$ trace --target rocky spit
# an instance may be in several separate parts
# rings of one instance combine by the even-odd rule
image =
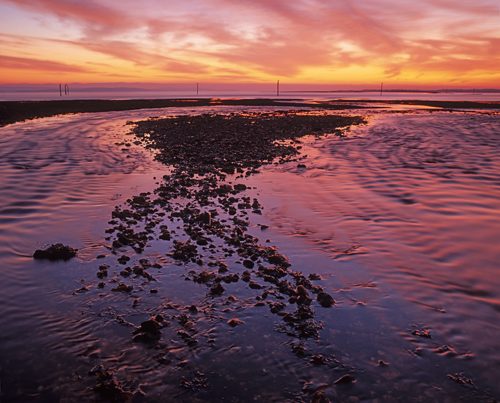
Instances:
[[[263,207],[244,182],[244,178],[257,173],[263,165],[298,161],[301,147],[301,137],[308,135],[341,135],[349,125],[364,123],[361,117],[299,112],[275,112],[239,114],[210,114],[148,120],[130,123],[137,145],[141,144],[155,152],[156,159],[169,167],[153,191],[138,194],[114,209],[107,231],[111,256],[115,256],[116,264],[101,264],[97,269],[98,288],[131,295],[133,307],[141,301],[138,292],[156,294],[162,283],[155,280],[155,273],[164,269],[163,264],[148,256],[147,249],[152,242],[165,244],[162,249],[177,265],[186,267],[185,279],[206,286],[206,297],[201,304],[184,306],[176,303],[163,304],[156,313],[133,330],[131,336],[133,341],[151,346],[167,342],[162,333],[165,328],[177,327],[176,333],[189,348],[203,342],[196,329],[198,321],[217,312],[231,312],[234,316],[220,318],[220,326],[233,327],[245,326],[245,322],[233,313],[257,306],[265,306],[276,316],[277,330],[290,336],[290,347],[295,355],[318,365],[338,368],[342,365],[334,358],[324,356],[305,347],[303,340],[315,340],[323,323],[315,318],[315,310],[333,308],[336,300],[320,285],[321,277],[317,274],[306,275],[295,270],[287,258],[265,238],[266,225],[255,225],[255,218],[262,214]],[[92,372],[97,378],[96,391],[107,399],[121,400],[128,394],[106,369],[99,368]],[[245,283],[248,295],[233,295],[228,291],[232,283]],[[339,383],[355,381],[347,368]],[[251,235],[251,227],[256,228],[262,236]],[[162,363],[166,358],[160,355],[158,359]]]

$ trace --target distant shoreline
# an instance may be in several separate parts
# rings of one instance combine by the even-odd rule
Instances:
[[[140,99],[118,100],[68,100],[46,101],[0,101],[0,127],[25,120],[47,117],[63,114],[94,112],[104,112],[173,107],[194,107],[227,105],[234,106],[265,106],[288,107],[309,107],[334,110],[344,110],[366,108],[375,104],[428,106],[449,109],[488,109],[495,110],[500,109],[500,102],[450,101],[392,100],[336,100],[320,102],[305,102],[295,99],[277,99],[265,98],[245,99],[190,98],[186,99]]]

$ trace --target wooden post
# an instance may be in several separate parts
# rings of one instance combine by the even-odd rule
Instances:
[[[280,96],[280,82],[281,81],[277,80],[277,93],[276,91],[277,96]]]
[[[59,84],[59,88],[60,96],[62,96],[62,86],[63,85]]]
[[[199,83],[196,83],[196,93],[198,96],[199,92]]]
[[[69,85],[67,84],[65,84],[65,94],[68,95],[69,95]]]

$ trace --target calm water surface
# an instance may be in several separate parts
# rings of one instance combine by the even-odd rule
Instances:
[[[500,278],[498,274],[500,226],[500,122],[498,114],[421,112],[368,115],[368,125],[354,129],[343,138],[303,139],[304,169],[293,163],[269,167],[247,180],[264,204],[263,216],[254,217],[253,234],[267,238],[290,258],[295,270],[322,273],[322,285],[332,293],[338,305],[316,312],[324,324],[319,341],[306,341],[306,346],[342,364],[332,370],[298,358],[289,351],[290,337],[276,331],[279,321],[265,309],[254,306],[239,313],[245,324],[230,330],[225,323],[227,312],[216,312],[198,320],[199,345],[191,348],[177,341],[171,328],[164,329],[165,346],[149,348],[131,341],[132,328],[164,305],[197,303],[205,298],[205,288],[184,280],[186,268],[174,265],[161,244],[153,244],[145,253],[158,259],[164,267],[156,273],[158,294],[133,291],[140,304],[133,306],[130,297],[97,289],[96,267],[108,260],[95,258],[108,250],[104,232],[113,207],[132,195],[155,188],[155,179],[169,171],[133,142],[126,121],[167,114],[238,111],[244,108],[214,108],[101,113],[48,118],[0,128],[0,254],[2,278],[0,285],[0,397],[8,401],[94,400],[94,379],[87,374],[94,365],[105,365],[138,400],[237,401],[308,400],[313,392],[321,389],[332,399],[400,401],[487,401],[499,396]],[[30,258],[34,249],[53,242],[65,242],[81,249],[78,258],[66,263],[35,262]],[[357,376],[354,385],[336,385],[332,382],[347,371]],[[230,291],[244,301],[247,289],[236,284]],[[432,338],[420,337],[412,333],[428,329]],[[271,227],[263,233],[255,224],[266,224]],[[472,383],[456,383],[457,376]],[[380,368],[379,359],[389,364]]]

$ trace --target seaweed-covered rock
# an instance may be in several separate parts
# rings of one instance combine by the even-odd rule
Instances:
[[[320,304],[323,307],[327,308],[332,306],[335,302],[332,296],[324,292],[319,292],[317,295],[317,300]]]
[[[100,397],[106,401],[115,402],[121,402],[130,400],[131,395],[129,392],[125,391],[123,387],[120,382],[116,380],[112,372],[100,365],[93,368],[89,371],[89,375],[92,375],[96,377],[96,384],[93,389]]]
[[[145,342],[154,342],[160,339],[161,335],[162,322],[161,318],[156,317],[145,321],[141,323],[140,327],[137,328],[134,332],[134,341]]]
[[[33,258],[39,260],[46,260],[55,261],[62,260],[66,261],[76,256],[77,252],[77,249],[61,244],[63,243],[58,243],[52,245],[45,249],[39,249],[34,252]]]

